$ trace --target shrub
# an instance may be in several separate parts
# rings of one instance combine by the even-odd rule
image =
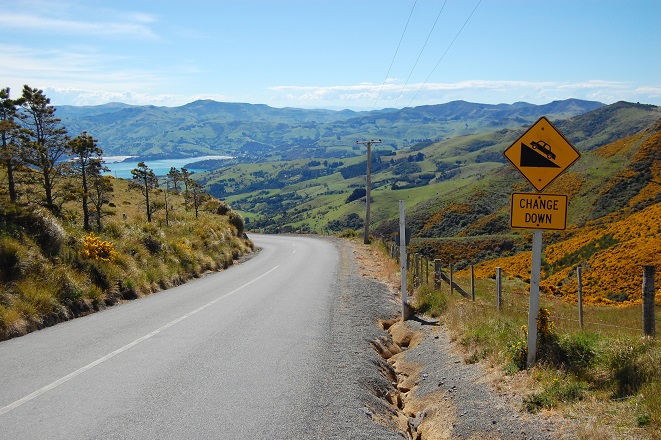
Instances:
[[[33,211],[29,211],[24,223],[35,237],[37,242],[40,246],[45,255],[54,256],[58,254],[66,240],[66,234],[64,230],[53,216],[45,210],[38,209]]]
[[[218,206],[216,210],[216,214],[221,215],[229,215],[227,214],[232,211],[230,207],[226,202],[220,201]]]
[[[79,254],[81,258],[105,261],[111,261],[116,257],[117,253],[114,249],[114,245],[110,242],[101,240],[99,237],[95,236],[93,232],[83,238],[82,248]]]
[[[627,397],[636,394],[644,385],[658,379],[661,372],[661,357],[657,348],[655,351],[655,340],[643,340],[643,342],[633,341],[620,341],[615,347],[610,359],[609,366],[617,387],[613,395],[618,398]]]
[[[116,285],[120,276],[114,265],[103,261],[93,261],[88,266],[88,271],[89,277],[93,284],[104,291],[109,291],[112,287]]]
[[[597,356],[597,335],[583,333],[579,333],[574,335],[566,335],[559,340],[559,347],[561,352],[560,356],[562,363],[568,370],[582,377],[594,364]]]
[[[0,282],[8,282],[17,279],[20,272],[19,269],[21,245],[18,241],[10,237],[2,237],[0,240]]]
[[[346,229],[341,232],[340,232],[338,236],[342,238],[356,238],[360,236],[360,235],[356,230],[352,229]]]
[[[564,358],[562,351],[559,344],[559,338],[555,331],[555,324],[550,318],[550,311],[545,308],[540,308],[538,313],[537,326],[537,359],[542,362],[546,362],[552,365],[557,366],[562,365]]]
[[[229,223],[233,226],[234,226],[237,232],[237,236],[241,236],[244,234],[245,226],[244,220],[242,216],[238,213],[234,211],[231,211],[229,215]]]
[[[49,284],[54,287],[58,298],[62,301],[67,301],[76,300],[83,296],[84,290],[83,283],[79,276],[70,269],[64,266],[55,266],[49,275]]]
[[[586,385],[582,383],[564,380],[562,381],[556,377],[549,386],[539,393],[534,393],[523,400],[527,411],[535,413],[544,408],[552,408],[556,406],[561,402],[572,402],[582,399],[587,389]]]
[[[512,363],[505,368],[510,372],[525,370],[527,363],[527,328],[525,325],[520,327],[523,334],[523,336],[513,341],[508,344],[508,350],[510,357]]]
[[[440,292],[438,292],[426,285],[422,285],[417,291],[417,298],[416,311],[420,313],[427,314],[433,317],[438,317],[446,311],[448,306],[448,297]]]
[[[142,242],[146,249],[153,255],[160,253],[162,249],[163,245],[161,241],[155,236],[150,234],[145,234],[142,239]]]

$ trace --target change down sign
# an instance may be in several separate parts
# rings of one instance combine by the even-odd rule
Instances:
[[[565,230],[567,222],[567,195],[542,194],[536,193],[513,193],[511,201],[511,228],[517,228],[559,230]]]

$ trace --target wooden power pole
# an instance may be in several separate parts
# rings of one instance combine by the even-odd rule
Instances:
[[[371,192],[371,148],[372,144],[377,144],[381,143],[381,139],[377,140],[363,141],[356,141],[357,144],[361,144],[366,145],[367,149],[367,164],[366,187],[366,213],[364,229],[364,244],[369,244],[369,232],[370,214]]]

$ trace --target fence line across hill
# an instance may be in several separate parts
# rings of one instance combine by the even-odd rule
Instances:
[[[407,268],[411,275],[410,279],[415,287],[420,287],[423,283],[438,290],[442,289],[442,283],[445,282],[449,287],[451,296],[456,291],[463,296],[478,305],[486,307],[496,307],[499,312],[503,311],[502,271],[499,266],[495,271],[495,303],[491,304],[475,300],[475,281],[474,266],[470,264],[470,287],[467,291],[454,281],[454,266],[450,263],[447,267],[447,273],[443,270],[442,261],[438,259],[431,260],[419,253],[407,253]],[[644,335],[654,337],[656,332],[655,317],[655,266],[643,266],[642,301],[642,331]],[[578,304],[577,319],[555,314],[554,319],[578,323],[580,329],[584,330],[584,324],[637,331],[641,329],[631,327],[592,321],[584,321],[583,303],[582,268],[580,265],[577,269],[578,287]],[[400,262],[399,246],[395,243],[385,243],[390,256]],[[509,307],[507,310],[528,315],[528,311]],[[432,284],[430,284],[430,264],[432,268]]]

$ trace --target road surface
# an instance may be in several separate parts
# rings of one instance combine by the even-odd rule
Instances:
[[[0,439],[193,439],[402,438],[371,420],[371,409],[380,404],[370,391],[381,381],[369,343],[376,334],[373,315],[388,307],[378,303],[388,301],[383,287],[356,275],[351,264],[351,253],[347,246],[336,240],[297,237],[251,236],[261,251],[247,262],[174,288],[15,339],[0,342]]]

